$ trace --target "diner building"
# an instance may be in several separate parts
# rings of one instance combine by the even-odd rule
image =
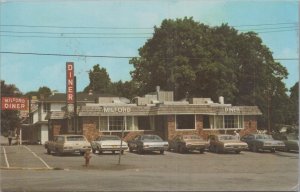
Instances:
[[[174,101],[172,91],[162,91],[158,86],[155,92],[146,95],[142,97],[136,97],[131,101],[125,98],[110,96],[111,97],[104,96],[98,97],[94,103],[88,103],[82,104],[77,107],[77,113],[68,113],[65,108],[60,111],[53,111],[48,114],[49,135],[49,139],[58,134],[84,134],[90,142],[98,136],[106,134],[123,136],[124,140],[126,141],[139,134],[156,134],[160,136],[165,140],[171,139],[178,134],[195,134],[203,136],[205,138],[211,134],[220,134],[224,133],[231,134],[235,131],[239,131],[241,136],[248,133],[257,131],[257,116],[262,114],[257,106],[234,106],[224,103],[224,97],[220,96],[218,102],[214,102],[209,98],[191,98],[178,101]]]

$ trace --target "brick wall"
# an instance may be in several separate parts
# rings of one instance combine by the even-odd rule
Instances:
[[[82,126],[82,131],[83,135],[87,138],[88,141],[91,141],[97,138],[100,134],[100,133],[97,127],[98,119],[98,117],[84,117],[86,118],[82,118],[83,128]]]

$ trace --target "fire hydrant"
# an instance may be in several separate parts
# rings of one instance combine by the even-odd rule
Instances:
[[[89,164],[89,162],[92,156],[91,157],[90,150],[86,150],[85,155],[84,153],[85,162],[85,166],[88,166]]]

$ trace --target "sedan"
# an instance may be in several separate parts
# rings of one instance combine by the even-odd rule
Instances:
[[[243,150],[247,149],[247,143],[240,141],[237,136],[231,135],[226,135],[220,134],[222,135],[210,135],[209,138],[209,150],[213,152],[220,153],[224,152],[228,152],[232,151],[238,154],[239,153]]]
[[[197,135],[177,135],[171,140],[169,140],[169,149],[178,152],[183,153],[187,151],[192,151],[197,150],[201,152],[199,153],[204,153],[205,150],[208,146],[208,142],[204,140],[204,139]]]
[[[291,150],[298,151],[299,151],[299,140],[298,135],[294,134],[275,134],[277,135],[273,135],[273,137],[274,139],[283,141],[285,145],[285,149],[283,149],[287,152]]]
[[[129,151],[132,152],[135,150],[136,151],[140,154],[141,154],[145,151],[158,151],[161,153],[159,154],[164,154],[164,151],[168,149],[168,142],[161,140],[163,139],[156,135],[138,135],[132,140],[128,141]]]
[[[99,151],[99,155],[100,154],[105,151],[110,151],[113,153],[115,153],[117,151],[121,151],[121,155],[122,154],[125,152],[123,151],[128,149],[128,147],[127,143],[121,140],[120,137],[119,137],[115,135],[103,135],[101,136],[100,136],[95,140],[91,142],[92,150],[93,153],[96,153],[96,151]]]
[[[285,145],[283,141],[274,140],[271,135],[263,134],[249,134],[242,137],[241,140],[242,141],[246,142],[248,144],[248,148],[252,151],[254,152],[258,152],[260,150],[269,150],[273,153],[277,150],[283,150],[285,149]]]

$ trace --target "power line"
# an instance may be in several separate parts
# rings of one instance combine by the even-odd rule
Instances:
[[[0,31],[0,33],[9,33],[26,34],[44,34],[61,35],[70,35],[74,34],[79,35],[145,35],[154,34],[152,33],[96,33],[80,32],[49,32],[33,31],[9,31],[3,30],[5,31]]]
[[[153,29],[153,27],[149,28],[151,27],[105,27],[87,26],[62,26],[40,25],[9,25],[1,24],[0,26],[5,27],[16,27],[33,28],[56,28],[61,29],[59,28],[68,29],[72,28],[77,29],[115,29],[113,30],[123,29],[127,30],[129,29],[142,30],[149,29]]]
[[[92,39],[98,38],[103,39],[120,38],[126,39],[127,38],[150,38],[152,37],[135,36],[88,36],[90,37],[82,36],[31,36],[15,35],[0,35],[0,36],[9,37],[13,37],[22,38],[26,37],[35,38],[58,38],[62,39],[67,38],[75,38]]]
[[[255,26],[266,26],[281,25],[298,25],[298,23],[296,22],[284,22],[280,23],[272,23],[258,24],[251,24],[243,25],[231,26],[234,27],[248,27],[252,26],[250,27]]]
[[[126,59],[137,58],[142,58],[138,56],[111,56],[105,55],[107,56],[101,55],[92,55],[74,54],[65,54],[49,53],[45,53],[27,52],[3,52],[1,51],[0,53],[3,54],[12,54],[29,55],[47,56],[56,56],[79,57],[89,57],[110,58]],[[274,60],[299,60],[299,58],[274,58]],[[201,58],[189,58],[192,59],[203,59]],[[171,59],[169,58],[161,58],[164,59]]]

